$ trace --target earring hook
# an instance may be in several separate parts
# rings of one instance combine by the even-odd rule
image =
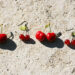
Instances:
[[[12,38],[10,39],[14,39],[14,35],[11,31],[10,34],[9,39]]]
[[[69,29],[65,30],[67,31],[70,31],[75,29],[73,28]]]
[[[24,22],[25,24],[25,26],[21,26],[20,29],[20,30],[28,32],[29,30],[27,24],[28,26],[28,22],[27,21],[23,21],[22,23],[17,26],[19,26],[23,24]]]
[[[29,25],[28,24],[28,22],[27,21],[23,21],[22,23],[17,26],[19,26],[26,22],[25,26]]]

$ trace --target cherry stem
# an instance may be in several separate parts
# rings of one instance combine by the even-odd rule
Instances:
[[[51,27],[49,22],[49,32],[51,32]]]
[[[3,24],[1,24],[1,34],[3,30]]]

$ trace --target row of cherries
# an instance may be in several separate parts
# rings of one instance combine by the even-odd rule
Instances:
[[[54,42],[56,39],[57,38],[61,36],[61,32],[60,32],[57,34],[53,32],[51,32],[47,33],[47,36],[44,32],[40,31],[37,31],[35,36],[37,40],[39,40],[41,42],[45,40],[48,40],[50,42]],[[71,41],[68,39],[66,39],[64,43],[69,46],[70,45],[74,46],[75,48],[75,36],[74,34],[74,39],[71,40]],[[30,40],[30,35],[28,35],[28,34],[24,36],[23,34],[20,34],[19,38],[23,41],[27,41]],[[5,34],[0,34],[0,43],[5,43],[7,40],[7,35]],[[25,26],[20,27],[22,28],[20,29],[28,32],[28,29],[27,24],[29,23],[26,23]],[[48,25],[46,25],[46,27],[50,26],[50,24]],[[25,21],[20,24],[23,24],[25,22],[27,21]]]
[[[47,34],[47,35],[41,31],[38,31],[35,36],[36,36],[36,39],[42,42],[43,41],[46,39],[50,42],[54,42],[55,41],[57,37],[55,33],[54,32],[50,33]],[[29,35],[25,35],[25,36],[22,34],[21,33],[19,37],[22,41],[26,41],[30,40],[30,36]],[[7,38],[7,35],[5,34],[0,34],[0,43],[2,43],[6,42]],[[71,45],[75,46],[75,40],[73,39],[72,38],[71,43],[69,39],[66,39],[65,42],[65,44],[69,46],[70,45]]]
[[[61,35],[61,33],[55,34],[54,32],[50,33],[47,33],[47,35],[41,31],[37,31],[35,36],[37,40],[39,40],[41,42],[47,39],[49,42],[54,42],[55,41],[57,37]],[[29,35],[25,35],[25,36],[22,34],[21,33],[19,37],[22,41],[26,41],[30,39],[30,36]],[[72,38],[71,43],[69,39],[66,39],[64,43],[69,46],[70,45],[75,46],[75,40],[73,39]]]

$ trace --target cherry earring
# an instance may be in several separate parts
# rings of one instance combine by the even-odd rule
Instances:
[[[71,45],[71,46],[75,47],[75,32],[72,32],[71,36],[72,34],[72,40],[71,41],[68,39],[66,39],[64,43],[69,46]]]
[[[1,24],[1,29],[0,40],[0,44],[5,43],[9,37],[10,39],[11,35],[13,39],[13,37],[12,33],[13,35],[12,31],[11,34],[8,38],[7,35],[7,34],[2,33],[3,29],[3,24]]]
[[[47,35],[41,31],[38,31],[36,34],[36,39],[40,41],[44,41],[46,38],[49,42],[53,42],[57,39],[56,38],[61,36],[61,32],[60,32],[57,34],[56,35],[53,31],[52,33],[51,30],[50,23],[46,25],[45,28],[48,28],[49,26],[49,30],[50,30],[48,34],[47,32]]]
[[[18,25],[19,27],[20,26],[20,28],[20,30],[25,31],[26,31],[26,35],[25,36],[22,34],[21,33],[19,37],[22,41],[26,41],[30,40],[30,36],[31,35],[27,34],[29,30],[27,26],[28,24],[28,22],[24,21],[22,23]],[[26,23],[25,25],[24,25],[21,24]],[[20,25],[22,25],[21,27]]]

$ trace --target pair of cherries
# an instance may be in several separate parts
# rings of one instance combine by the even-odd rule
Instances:
[[[23,21],[22,23],[18,25],[18,26],[23,24],[23,23],[27,23],[25,25],[21,26],[20,26],[20,30],[28,32],[29,31],[28,26],[27,28],[28,22],[27,21]],[[21,33],[19,37],[22,41],[26,41],[30,40],[30,35],[26,34],[25,36],[22,34]]]
[[[53,31],[52,33],[47,33],[47,35],[41,31],[37,31],[36,36],[35,34],[36,39],[42,42],[43,41],[46,39],[51,42],[54,42],[56,39],[56,35]]]
[[[29,35],[25,35],[25,36],[22,34],[21,33],[19,37],[22,41],[26,41],[30,40],[30,36]]]
[[[69,45],[75,46],[75,40],[71,40],[71,41],[68,39],[66,39],[65,42],[66,45],[71,46]]]
[[[65,40],[65,44],[69,46],[70,46],[70,45],[75,47],[75,32],[71,32],[73,33],[71,34],[73,38],[71,41],[68,39]]]

